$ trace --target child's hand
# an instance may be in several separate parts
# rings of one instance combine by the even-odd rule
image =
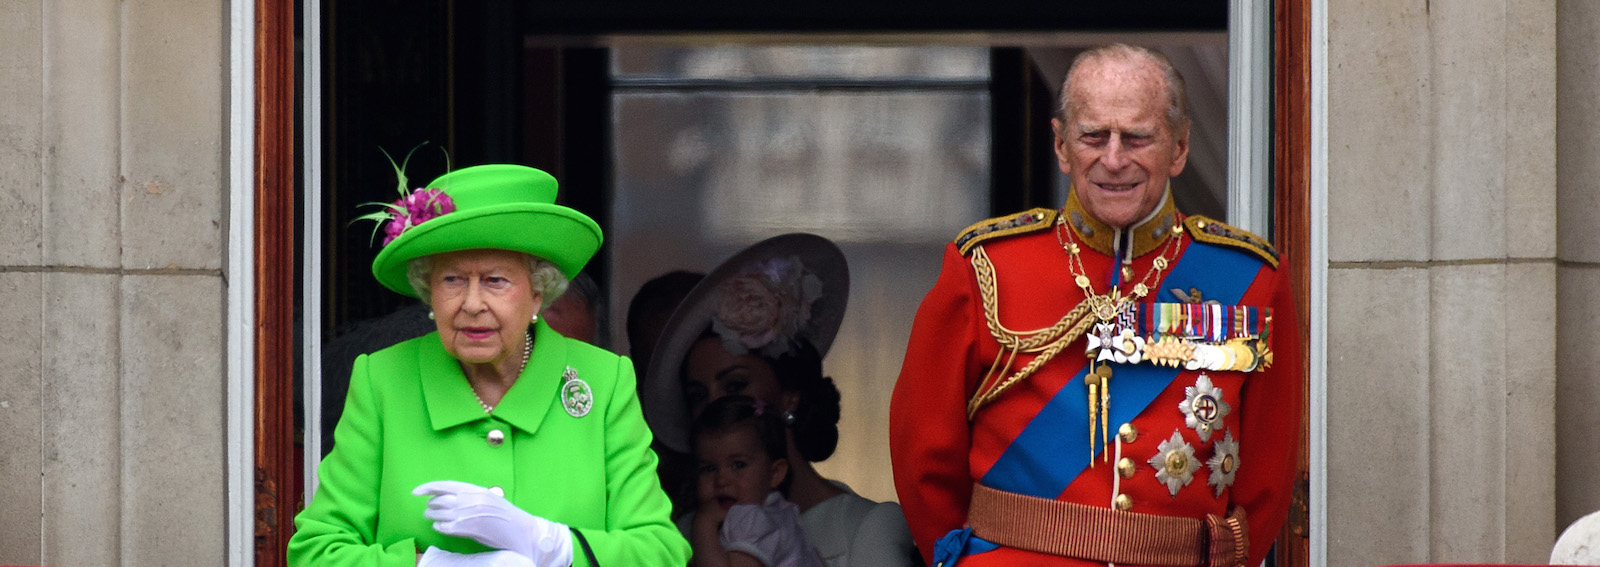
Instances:
[[[720,528],[727,515],[727,510],[721,507],[715,500],[700,504],[698,508],[692,529],[696,536],[704,531],[714,542],[719,536]]]
[[[699,567],[722,567],[727,565],[728,557],[720,542],[720,529],[727,512],[713,500],[708,502],[702,502],[698,508],[691,528],[690,541],[693,548],[694,566]]]

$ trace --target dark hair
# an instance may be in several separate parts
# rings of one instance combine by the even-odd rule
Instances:
[[[718,399],[709,404],[694,422],[692,428],[695,438],[704,433],[713,432],[725,432],[742,427],[748,427],[754,430],[765,453],[771,460],[786,459],[787,451],[784,426],[774,410],[748,396],[740,395],[729,395]]]
[[[837,425],[841,415],[841,395],[832,378],[822,375],[821,355],[809,341],[803,338],[796,341],[787,353],[777,357],[766,356],[757,351],[749,353],[763,361],[773,373],[782,391],[799,395],[792,422],[786,414],[780,420],[793,432],[795,446],[801,457],[810,462],[819,462],[830,458],[837,447],[839,434]],[[721,336],[708,326],[695,341],[714,339],[721,342]],[[685,356],[679,371],[680,386],[686,385],[689,357]],[[774,408],[773,413],[779,412],[782,408]]]
[[[642,285],[630,301],[627,310],[625,326],[631,356],[639,367],[639,378],[643,379],[649,356],[660,336],[647,336],[647,325],[651,319],[658,319],[657,325],[664,325],[672,313],[695,286],[706,276],[702,273],[677,270],[653,278]]]
[[[836,451],[839,434],[838,425],[841,414],[841,395],[832,378],[822,375],[822,356],[808,340],[801,339],[784,355],[777,357],[760,356],[770,367],[783,391],[797,393],[800,399],[794,412],[794,421],[788,426],[793,430],[796,448],[808,462],[818,462],[828,459]]]

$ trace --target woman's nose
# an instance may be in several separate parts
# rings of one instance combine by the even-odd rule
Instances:
[[[469,282],[463,307],[464,310],[470,313],[476,313],[481,312],[486,304],[483,301],[481,285],[479,281],[475,280]]]

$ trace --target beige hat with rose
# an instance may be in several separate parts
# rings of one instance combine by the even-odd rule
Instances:
[[[721,338],[726,349],[733,354],[751,353],[766,358],[779,358],[805,340],[824,357],[836,336],[849,296],[849,275],[844,253],[830,240],[813,234],[793,233],[766,239],[739,252],[711,271],[683,300],[665,326],[644,377],[640,396],[645,415],[655,437],[674,450],[688,453],[690,421],[681,375],[685,356],[694,343],[709,330]]]

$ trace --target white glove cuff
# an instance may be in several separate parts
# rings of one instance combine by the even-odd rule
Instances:
[[[532,543],[534,547],[533,553],[529,555],[539,567],[570,567],[573,563],[573,536],[570,528],[563,524],[551,521],[547,525]]]

